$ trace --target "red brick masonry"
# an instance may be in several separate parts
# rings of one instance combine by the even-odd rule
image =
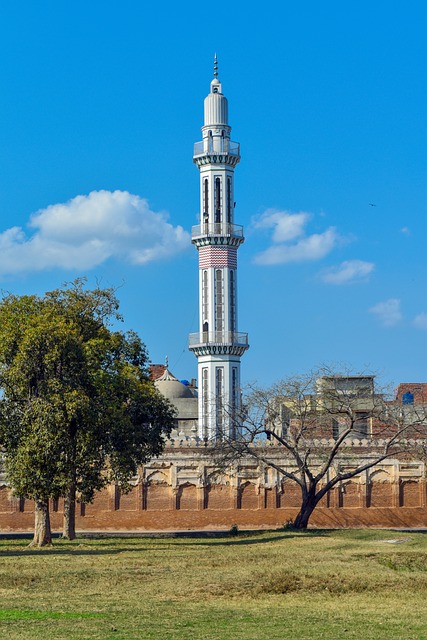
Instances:
[[[298,486],[294,483],[282,480],[273,470],[259,467],[256,461],[249,459],[239,464],[232,476],[214,474],[211,460],[199,451],[176,449],[166,451],[162,458],[152,461],[141,470],[130,493],[122,494],[119,487],[112,485],[98,494],[92,504],[78,504],[76,524],[78,530],[126,530],[227,529],[236,524],[241,527],[256,528],[281,526],[295,516],[300,499]],[[389,460],[361,475],[334,488],[322,501],[313,514],[311,525],[323,527],[427,527],[427,492],[424,463],[418,461],[406,462]],[[34,518],[34,506],[32,502],[14,497],[10,489],[3,484],[0,488],[0,532],[32,531]],[[63,502],[50,504],[53,530],[61,530]]]

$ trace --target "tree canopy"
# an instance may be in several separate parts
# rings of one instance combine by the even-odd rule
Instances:
[[[162,451],[164,440],[173,426],[174,409],[157,391],[149,378],[147,349],[136,333],[112,331],[112,323],[121,319],[118,310],[119,304],[113,289],[85,289],[85,280],[79,279],[42,297],[5,295],[0,304],[0,441],[5,450],[7,472],[10,483],[18,495],[35,500],[36,507],[35,543],[42,544],[50,541],[48,501],[63,496],[65,500],[65,535],[74,536],[74,514],[76,493],[84,501],[92,500],[96,491],[112,481],[118,481],[126,491],[139,465]]]

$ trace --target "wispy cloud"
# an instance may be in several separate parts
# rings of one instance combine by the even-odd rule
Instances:
[[[338,233],[334,227],[330,227],[323,233],[307,235],[306,227],[312,215],[305,212],[294,213],[287,211],[279,211],[270,209],[252,223],[254,228],[272,230],[271,241],[271,246],[256,255],[254,259],[255,263],[262,265],[270,265],[319,260],[328,254],[335,247],[339,240]]]
[[[403,235],[410,236],[411,234],[411,233],[410,229],[406,226],[405,226],[401,228],[400,231]]]
[[[374,263],[358,260],[343,261],[340,265],[328,268],[320,273],[320,277],[323,282],[336,285],[349,284],[360,282],[367,282],[375,267]]]
[[[377,317],[383,326],[389,327],[397,325],[401,321],[402,317],[400,306],[400,300],[392,298],[385,301],[379,303],[369,309],[369,312],[377,316]]]
[[[86,270],[95,267],[110,258],[114,258],[138,265],[168,258],[189,246],[189,235],[179,226],[175,227],[168,222],[168,215],[163,212],[152,212],[146,199],[125,191],[109,191],[101,190],[78,196],[65,203],[51,205],[37,212],[31,216],[28,226],[34,232],[27,234],[21,227],[13,227],[0,233],[0,275],[31,271],[38,271],[56,268]]]
[[[414,318],[413,322],[414,326],[420,329],[427,330],[427,313],[420,313]]]

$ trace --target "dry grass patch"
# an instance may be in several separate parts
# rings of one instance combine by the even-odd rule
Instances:
[[[29,550],[25,541],[0,541],[0,592],[3,614],[0,618],[0,632],[10,640],[104,640],[112,638],[123,640],[162,638],[176,640],[269,640],[291,638],[309,640],[321,638],[339,640],[427,640],[426,583],[427,535],[415,534],[406,542],[395,547],[386,543],[391,532],[373,531],[332,531],[300,533],[278,531],[219,538],[106,539],[98,540],[59,541],[49,550]]]

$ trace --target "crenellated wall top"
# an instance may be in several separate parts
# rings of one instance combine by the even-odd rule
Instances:
[[[194,436],[180,436],[166,440],[165,450],[172,449],[180,449],[197,448],[210,449],[211,444],[208,440]],[[371,449],[373,452],[385,447],[388,443],[388,439],[361,439],[354,438],[343,441],[343,450],[354,449]],[[249,448],[262,448],[267,450],[274,449],[282,450],[285,448],[280,443],[274,440],[266,440],[260,439],[248,444]],[[309,443],[316,448],[332,448],[336,443],[334,439],[322,438],[324,439],[314,439]],[[401,439],[398,444],[404,447],[410,448],[421,444],[423,441],[412,439]]]

